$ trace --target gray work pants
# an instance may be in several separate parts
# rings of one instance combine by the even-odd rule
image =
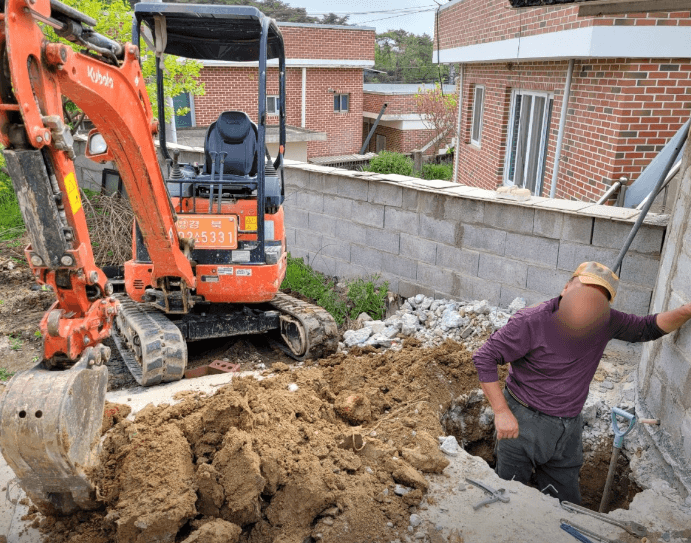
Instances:
[[[496,472],[502,479],[515,480],[527,484],[534,469],[536,476],[538,488],[562,501],[567,501],[577,504],[581,501],[579,486],[579,472],[583,462],[582,439],[582,414],[572,418],[563,418],[546,415],[523,406],[505,390],[504,395],[510,408],[519,423],[519,437],[515,439],[504,439],[497,441],[496,453],[497,457]]]

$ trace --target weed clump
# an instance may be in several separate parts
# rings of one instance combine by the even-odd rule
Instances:
[[[281,289],[297,293],[309,299],[329,312],[334,318],[339,326],[344,324],[349,320],[355,320],[361,312],[365,312],[375,319],[381,319],[384,315],[386,308],[385,302],[388,289],[388,282],[379,283],[379,276],[375,276],[369,281],[360,278],[347,282],[345,289],[339,289],[335,280],[316,271],[304,262],[302,258],[295,258],[288,254],[288,262],[285,279],[281,285]]]

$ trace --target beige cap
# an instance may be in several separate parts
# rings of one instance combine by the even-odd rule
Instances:
[[[582,284],[598,285],[603,287],[610,293],[610,302],[614,302],[619,282],[619,278],[614,272],[604,265],[597,262],[583,262],[571,276],[578,278]]]

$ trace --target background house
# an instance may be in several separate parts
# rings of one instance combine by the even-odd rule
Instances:
[[[367,151],[377,153],[382,150],[394,151],[404,153],[409,153],[416,149],[422,149],[427,146],[426,155],[433,152],[431,141],[435,137],[435,133],[426,126],[417,108],[415,96],[421,89],[432,88],[434,85],[412,84],[364,84],[363,123],[363,144],[381,110],[382,106],[386,103],[387,107],[369,143]],[[444,93],[454,93],[457,89],[452,85],[444,85],[443,89]]]
[[[278,23],[284,38],[286,53],[286,81],[287,123],[292,128],[288,135],[290,157],[303,160],[316,156],[331,155],[359,152],[362,140],[363,70],[374,65],[374,51],[375,29],[370,27],[293,23]],[[178,98],[181,105],[187,100],[192,111],[183,119],[177,119],[177,124],[196,128],[195,142],[201,133],[224,110],[243,110],[256,122],[257,112],[258,81],[256,63],[238,63],[207,61],[201,71],[201,80],[205,83],[206,93],[191,100],[186,95]],[[278,86],[277,61],[270,61],[267,80],[267,107],[269,124],[278,124],[277,106]],[[178,132],[179,140],[191,144],[183,129]]]
[[[635,179],[665,143],[688,118],[691,105],[691,61],[691,18],[689,12],[634,14],[600,17],[578,17],[578,6],[549,7],[526,10],[511,10],[508,0],[453,0],[439,8],[438,57],[442,63],[462,63],[459,126],[455,179],[461,183],[491,189],[501,184],[526,186],[539,195],[549,195],[557,159],[557,144],[565,94],[570,94],[564,119],[563,137],[555,190],[556,197],[589,201],[597,200],[612,181],[624,176]]]

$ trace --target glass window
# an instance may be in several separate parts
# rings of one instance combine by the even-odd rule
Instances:
[[[505,168],[505,183],[530,189],[534,195],[540,195],[542,189],[548,140],[553,104],[553,98],[549,93],[519,90],[513,92],[513,98]]]
[[[349,94],[334,94],[334,112],[348,112],[349,108]]]
[[[279,111],[279,106],[280,102],[278,96],[266,96],[266,106],[267,114],[272,115],[278,115]]]
[[[484,94],[485,90],[484,86],[475,86],[474,97],[472,117],[471,138],[472,143],[479,145],[481,137],[483,120],[484,100]]]

